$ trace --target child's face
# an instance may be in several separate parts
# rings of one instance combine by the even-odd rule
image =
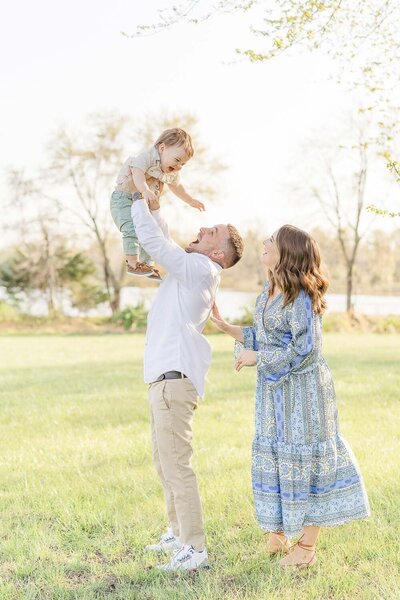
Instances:
[[[183,146],[166,146],[163,143],[158,146],[158,150],[160,155],[161,163],[161,168],[163,172],[168,173],[176,172],[181,170],[181,169],[186,163],[189,160]]]

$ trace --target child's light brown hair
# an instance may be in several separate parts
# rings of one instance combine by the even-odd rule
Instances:
[[[189,134],[182,129],[178,128],[172,128],[166,130],[162,133],[154,144],[157,149],[160,144],[164,143],[166,147],[172,146],[176,146],[180,147],[183,146],[188,159],[192,158],[194,154],[193,142]]]

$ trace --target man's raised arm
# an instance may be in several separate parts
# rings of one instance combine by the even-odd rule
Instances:
[[[140,244],[153,259],[162,266],[173,276],[189,287],[195,286],[206,273],[206,265],[198,260],[194,260],[189,254],[168,237],[165,236],[163,231],[151,214],[145,200],[139,199],[133,201],[132,210],[132,216],[138,238]],[[159,219],[166,225],[162,218],[158,214]],[[166,232],[168,236],[168,228]]]

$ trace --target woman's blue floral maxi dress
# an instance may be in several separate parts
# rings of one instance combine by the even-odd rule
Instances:
[[[321,354],[321,318],[313,312],[310,298],[303,290],[291,305],[283,307],[283,296],[279,295],[267,306],[269,284],[267,282],[256,303],[253,327],[243,327],[244,345],[247,349],[257,350],[257,376],[255,422],[255,437],[253,445],[252,476],[256,513],[261,528],[270,531],[283,531],[287,537],[297,536],[306,525],[331,526],[367,517],[369,513],[368,501],[359,469],[350,448],[339,432],[336,399],[331,373]],[[238,342],[236,352],[244,346]]]

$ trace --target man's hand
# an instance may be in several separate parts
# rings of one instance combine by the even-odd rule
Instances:
[[[147,202],[150,210],[153,211],[160,209],[160,205],[159,198],[157,195],[155,200],[150,200]]]
[[[143,192],[143,197],[147,202],[149,205],[150,207],[150,202],[157,202],[158,200],[156,193],[149,189],[148,189]]]
[[[197,209],[200,211],[205,211],[205,204],[200,201],[196,199],[192,199],[189,203],[192,207]]]
[[[239,354],[235,364],[235,370],[240,371],[242,367],[247,366],[252,366],[256,365],[257,359],[257,352],[252,350],[246,349]]]

